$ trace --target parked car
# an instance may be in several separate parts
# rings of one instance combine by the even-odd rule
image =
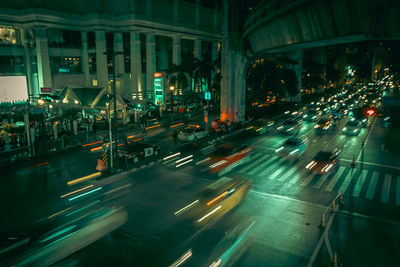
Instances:
[[[159,155],[159,147],[154,145],[142,143],[138,143],[136,142],[130,144],[126,147],[126,151],[122,149],[118,151],[118,156],[123,159],[126,159],[131,160],[136,163],[140,160],[142,160],[149,157],[153,157]]]
[[[207,137],[209,134],[209,132],[205,129],[201,127],[198,125],[195,125],[187,127],[179,132],[178,136],[178,140],[182,142],[195,142],[199,139],[201,139]]]

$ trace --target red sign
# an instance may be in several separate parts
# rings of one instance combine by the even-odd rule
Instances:
[[[163,77],[163,73],[161,72],[155,72],[154,74],[154,78],[159,78]]]
[[[41,89],[41,93],[51,93],[52,92],[52,88],[42,87]]]

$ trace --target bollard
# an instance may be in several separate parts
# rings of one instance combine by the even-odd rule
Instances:
[[[337,253],[335,252],[333,256],[333,260],[332,263],[333,267],[337,267]]]
[[[325,221],[325,213],[321,216],[321,219],[320,226],[318,227],[322,228],[326,226]]]
[[[343,197],[342,193],[339,193],[339,204],[342,205],[343,203]]]
[[[355,167],[356,164],[355,159],[355,155],[353,155],[353,159],[351,165],[353,167]]]
[[[331,213],[334,213],[335,211],[335,204],[336,200],[335,199],[332,203],[331,208]]]

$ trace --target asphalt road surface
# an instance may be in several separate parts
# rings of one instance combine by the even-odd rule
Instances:
[[[111,264],[145,266],[170,264],[190,250],[191,256],[186,263],[191,266],[211,265],[221,241],[225,240],[230,230],[248,221],[254,226],[247,233],[246,242],[240,243],[240,249],[235,248],[232,253],[236,266],[306,266],[315,251],[324,229],[319,227],[322,214],[338,193],[342,193],[344,203],[337,213],[329,232],[330,245],[337,254],[339,263],[349,266],[397,266],[396,253],[396,242],[400,237],[400,155],[397,148],[384,146],[385,131],[381,126],[380,118],[370,118],[370,126],[362,129],[358,136],[343,135],[341,130],[348,119],[343,117],[335,132],[324,135],[316,135],[312,122],[303,122],[297,135],[310,141],[304,154],[292,159],[278,156],[274,151],[289,137],[272,130],[261,136],[250,136],[243,132],[221,141],[252,147],[250,159],[223,175],[244,177],[252,181],[252,189],[244,202],[213,225],[201,228],[192,226],[173,213],[192,201],[197,192],[218,178],[214,175],[201,172],[196,164],[213,148],[207,144],[175,146],[171,137],[173,129],[155,129],[151,132],[136,136],[150,143],[158,144],[163,152],[160,157],[147,160],[118,175],[129,180],[132,185],[128,194],[118,200],[118,204],[125,206],[128,213],[128,221],[113,233],[64,259],[57,265],[85,266],[94,265],[107,266]],[[59,210],[60,195],[70,192],[67,181],[93,173],[98,154],[84,149],[47,161],[9,168],[1,182],[2,212],[5,216],[1,226],[4,231],[29,231],[36,224]],[[305,167],[320,149],[342,149],[339,165],[336,171],[322,176],[307,173]],[[193,161],[178,168],[175,160],[165,164],[161,158],[181,151],[180,159],[193,154]],[[327,247],[322,245],[314,265],[326,266],[331,263]],[[356,163],[352,167],[353,157]]]

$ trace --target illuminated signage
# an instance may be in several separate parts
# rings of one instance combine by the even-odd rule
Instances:
[[[154,74],[154,78],[162,78],[163,77],[163,73],[161,72],[155,72]]]
[[[154,78],[154,104],[160,106],[164,104],[164,79],[159,77],[160,78]]]

